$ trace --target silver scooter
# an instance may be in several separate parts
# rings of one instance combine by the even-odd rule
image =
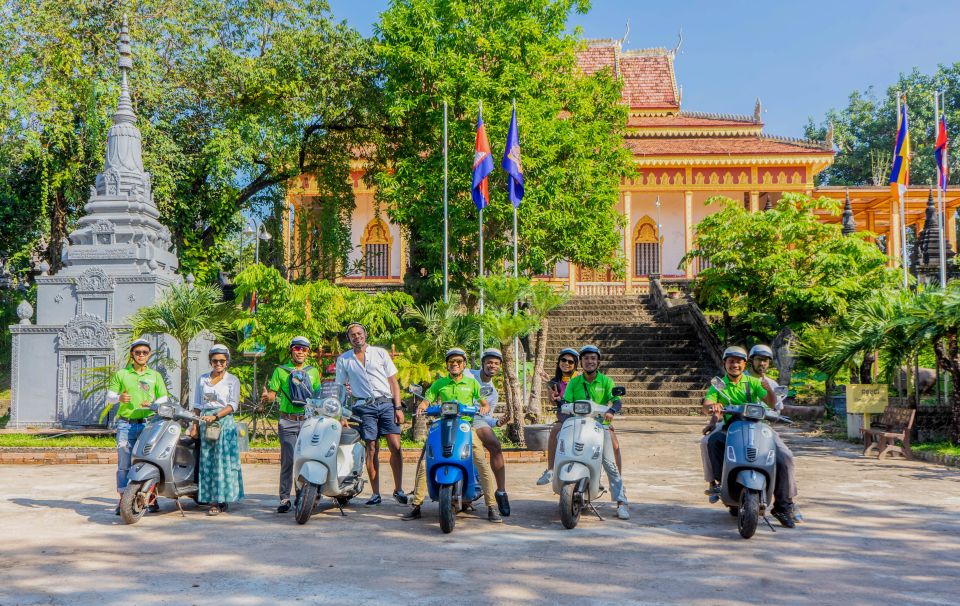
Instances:
[[[554,492],[559,495],[559,508],[562,525],[568,529],[575,528],[579,521],[582,510],[588,507],[602,520],[591,502],[599,498],[604,492],[600,485],[600,478],[605,441],[609,439],[609,432],[603,423],[603,417],[608,409],[589,400],[579,400],[561,405],[560,412],[572,415],[564,421],[557,438],[557,448],[554,466],[553,485]],[[613,395],[618,397],[626,394],[625,387],[618,386],[613,389]]]
[[[365,463],[365,449],[359,432],[353,427],[342,425],[340,420],[343,416],[352,421],[359,421],[352,414],[349,405],[352,399],[347,394],[344,386],[333,382],[326,382],[321,385],[319,397],[308,399],[305,408],[306,419],[303,423],[294,450],[294,467],[293,474],[296,482],[295,519],[300,524],[305,524],[310,518],[321,495],[333,498],[342,515],[344,505],[363,490],[365,482],[362,476]]]
[[[173,404],[156,404],[148,407],[156,413],[148,422],[134,446],[131,455],[131,467],[128,473],[128,484],[122,495],[120,503],[120,515],[124,524],[134,524],[142,518],[149,504],[159,496],[175,499],[182,515],[183,511],[179,501],[180,497],[191,497],[196,500],[198,492],[197,475],[199,460],[199,452],[196,439],[184,435],[184,423],[199,422],[199,417]]]
[[[774,433],[768,422],[780,421],[790,423],[789,419],[768,408],[762,403],[749,403],[734,406],[724,392],[726,386],[721,379],[714,377],[710,382],[728,402],[722,413],[729,416],[724,451],[720,500],[738,520],[738,531],[743,538],[748,539],[754,535],[761,517],[774,530],[766,516],[766,511],[773,499],[773,492],[776,481],[776,457],[777,451]],[[785,394],[785,388],[779,387],[776,394],[779,401]]]

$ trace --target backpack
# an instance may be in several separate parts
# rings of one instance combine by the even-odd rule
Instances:
[[[294,407],[301,407],[305,406],[307,399],[313,397],[313,388],[311,379],[308,371],[314,367],[308,366],[301,369],[295,369],[291,367],[283,366],[282,368],[289,372],[287,384],[287,396]]]

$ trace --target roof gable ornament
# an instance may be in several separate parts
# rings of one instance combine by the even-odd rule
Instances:
[[[761,122],[762,107],[760,98],[758,97],[755,104],[754,113],[754,122],[759,123]]]
[[[833,150],[834,144],[834,125],[832,121],[828,125],[825,141],[825,146]]]

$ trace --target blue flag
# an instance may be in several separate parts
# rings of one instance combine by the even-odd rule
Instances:
[[[501,166],[508,174],[508,190],[509,198],[516,209],[520,206],[524,193],[524,181],[520,153],[520,145],[516,111],[514,107]]]

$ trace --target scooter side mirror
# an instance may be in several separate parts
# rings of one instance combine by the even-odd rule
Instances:
[[[615,386],[612,391],[612,395],[616,397],[624,396],[626,394],[626,390],[625,387],[621,386]]]
[[[779,386],[774,389],[776,398],[784,398],[788,396],[789,390],[786,386]]]
[[[423,392],[422,386],[418,384],[411,384],[408,388],[408,392],[414,395],[418,396],[422,396]]]
[[[723,391],[726,387],[726,385],[722,379],[718,377],[713,377],[710,381],[711,385],[718,391]]]

